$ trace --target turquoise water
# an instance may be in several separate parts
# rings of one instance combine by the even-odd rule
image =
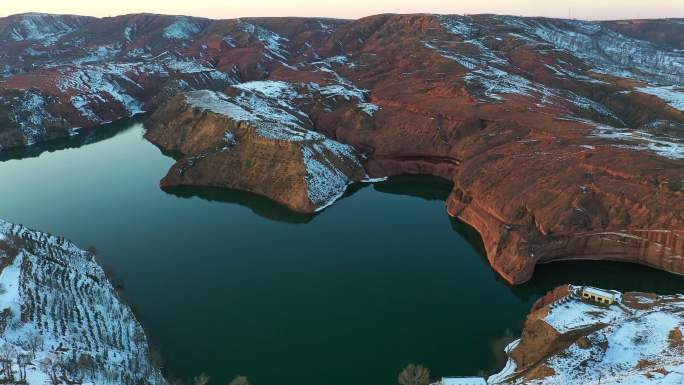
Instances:
[[[339,202],[315,217],[294,214],[266,199],[246,193],[208,189],[161,190],[157,185],[174,161],[142,138],[143,126],[135,120],[101,128],[93,134],[32,149],[6,153],[0,160],[0,218],[67,237],[83,247],[94,245],[100,251],[102,263],[125,283],[124,297],[131,303],[156,348],[163,354],[167,376],[187,379],[204,371],[213,378],[211,384],[224,384],[240,373],[258,385],[394,385],[398,373],[407,363],[418,362],[430,367],[434,376],[488,373],[502,365],[504,345],[520,332],[520,326],[533,301],[559,284],[570,282],[628,290],[684,292],[684,279],[655,270],[626,264],[571,262],[539,266],[535,280],[513,289],[497,277],[482,255],[479,238],[465,225],[448,217],[443,204],[450,184],[429,177],[400,177],[378,184],[354,186]]]

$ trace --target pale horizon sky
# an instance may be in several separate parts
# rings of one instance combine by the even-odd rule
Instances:
[[[490,13],[531,16],[574,18],[593,20],[651,18],[684,18],[684,0],[569,0],[565,1],[515,0],[490,0],[486,1],[468,0],[346,0],[342,1],[322,0],[120,0],[113,1],[74,0],[1,0],[0,16],[29,12],[87,15],[101,17],[143,12],[195,16],[219,19],[254,16],[315,16],[354,19],[381,13],[428,13],[461,14]]]

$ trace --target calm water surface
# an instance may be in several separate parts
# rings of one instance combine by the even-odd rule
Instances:
[[[163,353],[167,375],[186,379],[204,372],[212,376],[212,384],[225,384],[235,375],[244,374],[256,385],[394,385],[397,373],[408,363],[417,362],[429,366],[434,376],[488,373],[502,365],[504,345],[520,332],[521,324],[533,301],[555,286],[568,282],[631,290],[684,292],[684,279],[640,266],[605,263],[560,263],[539,267],[534,281],[513,289],[500,280],[483,259],[479,239],[469,228],[447,216],[443,203],[450,186],[433,178],[403,177],[372,185],[356,186],[341,201],[317,216],[295,215],[263,198],[246,193],[201,189],[161,190],[157,185],[174,161],[142,138],[143,126],[136,120],[100,128],[97,133],[46,146],[8,153],[0,160],[0,218],[67,237],[83,247],[94,245],[100,250],[101,258],[125,284],[125,297],[134,307],[154,345]]]

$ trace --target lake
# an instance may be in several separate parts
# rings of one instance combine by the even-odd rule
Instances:
[[[140,120],[127,120],[67,140],[0,154],[0,218],[69,238],[83,247],[96,246],[103,264],[125,284],[124,297],[132,305],[156,349],[162,353],[166,375],[186,379],[204,372],[213,378],[210,384],[225,384],[237,374],[246,375],[255,385],[393,385],[400,370],[410,363],[421,363],[431,369],[433,376],[486,374],[498,370],[504,361],[503,347],[519,334],[523,320],[535,300],[558,285],[569,282],[626,290],[644,290],[665,293],[684,292],[684,278],[640,266],[602,262],[566,262],[540,266],[532,282],[512,288],[494,274],[484,257],[479,238],[469,227],[447,215],[444,202],[451,185],[435,178],[410,176],[392,178],[385,182],[355,186],[337,203],[316,216],[296,215],[266,199],[248,193],[194,188],[161,190],[158,183],[174,162],[142,137],[144,129]]]

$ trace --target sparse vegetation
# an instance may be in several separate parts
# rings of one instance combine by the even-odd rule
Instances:
[[[4,330],[12,330],[14,336],[21,336],[9,340],[0,335],[0,383],[13,383],[24,381],[27,376],[27,368],[36,365],[48,384],[78,385],[86,383],[134,385],[164,383],[159,370],[151,362],[161,363],[149,350],[144,332],[129,307],[119,300],[113,287],[107,280],[103,271],[92,258],[93,250],[84,252],[66,240],[3,223],[8,227],[0,228],[5,236],[0,247],[0,258],[6,270],[12,264],[17,290],[3,293],[14,296],[21,303],[20,314],[14,314],[9,307],[0,313],[0,327]]]
[[[210,377],[203,373],[201,373],[201,374],[193,379],[193,385],[206,385],[209,383]]]
[[[250,385],[250,384],[247,377],[245,376],[237,376],[228,384],[231,385]]]
[[[430,371],[425,367],[419,364],[410,364],[398,375],[398,381],[400,385],[428,385],[430,382]]]

